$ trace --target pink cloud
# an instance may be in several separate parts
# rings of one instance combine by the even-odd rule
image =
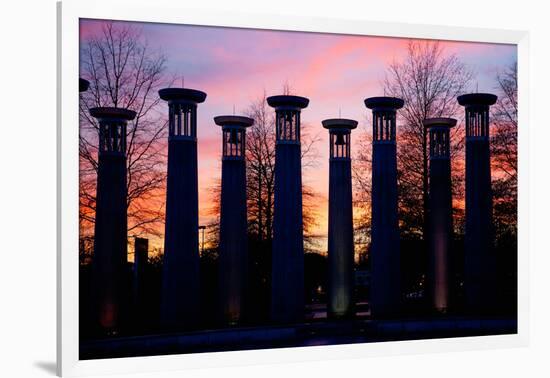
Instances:
[[[303,122],[309,124],[312,134],[318,134],[320,138],[317,148],[319,152],[318,167],[304,171],[304,181],[313,187],[320,197],[316,204],[319,215],[319,224],[316,230],[319,234],[326,234],[328,186],[328,133],[320,126],[323,119],[337,116],[340,108],[343,117],[356,119],[364,126],[367,110],[363,103],[364,98],[381,94],[386,65],[394,59],[401,59],[406,53],[407,39],[310,33],[301,33],[154,24],[139,24],[151,48],[164,50],[167,58],[167,69],[170,74],[185,75],[185,85],[206,91],[208,95],[206,102],[199,105],[199,129],[198,133],[200,218],[202,224],[214,220],[209,212],[216,195],[212,188],[220,178],[221,133],[213,121],[213,116],[231,113],[234,105],[237,113],[241,113],[265,91],[270,95],[282,93],[284,83],[288,81],[295,93],[309,97],[311,103],[302,113]],[[479,79],[490,84],[493,65],[511,63],[516,53],[513,46],[475,43],[441,41],[447,52],[456,54],[478,70]],[[102,21],[84,19],[80,25],[81,39],[101,32]],[[365,130],[362,126],[353,132],[354,144]],[[159,109],[167,112],[165,105]]]

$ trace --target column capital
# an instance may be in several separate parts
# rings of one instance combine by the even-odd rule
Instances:
[[[329,130],[329,136],[330,160],[350,160],[351,156],[350,143],[351,145],[351,130],[356,128],[358,123],[357,121],[349,119],[338,118],[328,119],[321,121],[324,128]]]
[[[487,93],[469,93],[471,94],[466,94],[458,96],[457,100],[460,105],[465,107],[476,106],[490,106],[495,104],[498,98],[496,95]]]
[[[275,124],[276,132],[276,144],[289,144],[300,145],[300,117],[301,109],[306,108],[309,103],[309,99],[304,97],[291,95],[278,95],[268,97],[267,100],[268,105],[275,108],[276,116]]]
[[[181,101],[194,103],[196,104],[204,102],[206,100],[207,94],[204,92],[199,90],[188,88],[171,88],[165,88],[158,91],[160,98],[170,103],[173,102],[177,102]]]
[[[396,111],[404,106],[404,100],[396,97],[390,97],[380,96],[378,97],[371,97],[364,100],[364,102],[366,107],[373,110],[373,112],[384,111]]]
[[[324,128],[329,130],[329,132],[340,130],[346,130],[348,131],[356,128],[358,124],[357,120],[339,118],[336,118],[332,119],[326,119],[322,121],[322,124]]]
[[[214,117],[214,121],[216,125],[220,126],[223,128],[227,127],[232,128],[246,128],[252,126],[254,123],[254,119],[245,116],[233,115],[222,115]]]
[[[95,107],[90,109],[90,114],[95,118],[99,120],[127,121],[133,120],[136,116],[136,112],[128,109],[123,108],[111,107]]]
[[[466,139],[468,141],[478,140],[485,141],[489,139],[490,130],[489,111],[489,107],[494,104],[495,104],[498,98],[496,95],[487,93],[471,93],[456,97],[459,104],[465,107],[465,117]]]
[[[309,103],[309,99],[305,97],[298,96],[292,95],[274,95],[276,96],[271,96],[267,98],[267,104],[277,110],[279,109],[294,108],[297,110],[299,110],[307,107]]]
[[[80,78],[79,78],[79,92],[84,92],[88,90],[90,82],[84,79]]]
[[[437,117],[439,118],[432,118],[426,119],[423,121],[423,125],[428,129],[436,127],[442,127],[449,128],[449,129],[453,127],[457,124],[457,120],[453,118]]]
[[[231,115],[223,115],[214,117],[214,121],[218,126],[222,127],[222,160],[244,160],[246,144],[246,129],[254,124],[254,119],[245,116]]]
[[[197,104],[204,102],[207,96],[205,92],[199,90],[188,88],[170,88],[160,89],[158,93],[160,98],[168,102],[169,114],[168,120],[169,140],[180,140],[196,142],[197,112]]]

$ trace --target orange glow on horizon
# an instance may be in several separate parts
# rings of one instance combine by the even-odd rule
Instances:
[[[312,33],[301,33],[146,23],[139,26],[151,49],[162,49],[167,57],[167,76],[185,73],[185,85],[203,90],[208,94],[206,101],[198,107],[198,137],[199,225],[209,225],[216,221],[216,214],[211,214],[216,192],[211,189],[219,182],[221,174],[221,129],[213,123],[213,117],[222,114],[231,114],[234,105],[238,113],[245,113],[249,106],[265,92],[269,95],[282,93],[283,84],[288,82],[294,94],[310,97],[310,105],[302,111],[302,122],[309,125],[310,134],[320,137],[316,147],[318,154],[316,167],[303,170],[303,182],[312,188],[316,195],[312,205],[317,217],[312,232],[318,240],[318,252],[325,253],[327,249],[328,213],[328,132],[320,126],[323,119],[337,117],[341,109],[341,117],[359,120],[359,126],[352,134],[352,159],[356,154],[360,137],[370,132],[367,116],[368,112],[363,103],[364,98],[383,94],[382,84],[388,64],[405,56],[408,39]],[[477,81],[480,90],[494,90],[493,81],[495,62],[506,64],[517,57],[515,46],[443,41],[442,45],[448,53],[455,53],[467,64],[478,72]],[[149,238],[149,251],[164,249],[164,223],[159,223],[154,230],[156,234],[140,235]],[[82,20],[80,24],[81,41],[101,31],[101,20]],[[167,118],[168,109],[165,103],[160,103],[155,110]],[[464,169],[461,155],[453,165],[453,169]],[[453,205],[464,209],[463,199],[453,199]],[[158,207],[158,199],[142,206]],[[163,188],[154,196],[163,201]],[[129,242],[133,245],[133,233],[129,232]],[[493,168],[493,177],[502,174]],[[206,239],[205,248],[210,248],[210,242]],[[199,248],[203,242],[199,232]],[[132,246],[129,259],[133,261]],[[81,231],[89,235],[90,229]],[[354,186],[354,198],[358,194]],[[356,207],[354,215],[359,215]]]

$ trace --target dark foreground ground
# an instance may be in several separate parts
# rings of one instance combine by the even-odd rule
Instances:
[[[345,321],[313,320],[307,323],[279,326],[249,327],[231,328],[172,334],[162,334],[132,337],[123,337],[82,342],[80,346],[80,359],[113,358],[226,351],[328,345],[390,341],[509,334],[517,333],[517,320],[513,318],[495,318],[446,317],[444,318],[422,318],[402,320],[381,320],[359,319]]]

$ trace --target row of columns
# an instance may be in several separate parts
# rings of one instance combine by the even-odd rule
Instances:
[[[165,238],[161,308],[161,323],[168,328],[192,328],[200,324],[198,224],[197,129],[197,105],[205,101],[207,93],[187,88],[167,88],[159,91],[159,96],[169,104],[169,123]],[[304,318],[304,266],[300,128],[300,111],[308,106],[309,99],[299,96],[281,95],[269,97],[266,102],[276,111],[275,198],[272,270],[271,317],[274,322],[297,322]],[[99,323],[106,329],[115,329],[120,320],[122,297],[125,289],[120,281],[122,268],[126,260],[126,123],[136,117],[133,111],[116,108],[94,108],[89,111],[100,123],[100,140],[93,268],[95,301]],[[404,105],[403,99],[389,97],[372,97],[364,101],[373,114],[371,258],[371,293],[370,304],[372,316],[385,317],[399,314],[401,298],[397,179],[396,111]],[[466,108],[466,222],[465,293],[468,309],[483,311],[493,294],[491,271],[495,270],[492,256],[492,208],[490,175],[488,109],[496,100],[496,95],[476,94],[460,96],[457,101]],[[245,148],[246,144],[246,128],[254,124],[251,118],[233,115],[215,117],[214,122],[222,128],[222,169],[219,272],[222,316],[227,323],[234,324],[242,320],[248,273]],[[327,312],[330,318],[346,318],[354,315],[353,284],[353,268],[354,252],[350,147],[352,130],[357,127],[357,121],[339,118],[323,120],[322,124],[329,132],[330,161],[329,165],[328,296]],[[445,312],[449,305],[449,253],[453,233],[450,149],[450,129],[457,121],[450,118],[434,118],[423,122],[428,129],[430,158],[429,225],[429,299],[434,310]]]

